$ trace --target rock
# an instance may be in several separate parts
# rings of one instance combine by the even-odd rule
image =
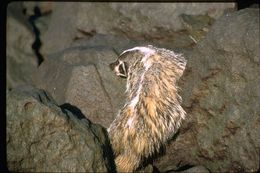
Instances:
[[[155,172],[152,165],[150,164],[144,167],[145,168],[140,168],[140,170],[136,170],[136,173],[151,173]]]
[[[259,118],[260,107],[259,102],[260,98],[259,77],[260,73],[259,30],[259,9],[246,9],[231,13],[223,16],[215,22],[205,39],[201,42],[191,51],[186,53],[188,64],[181,82],[180,83],[182,89],[183,105],[189,116],[189,117],[183,125],[177,137],[168,147],[166,158],[160,158],[156,164],[160,171],[166,171],[165,168],[174,165],[203,165],[211,172],[255,172],[259,171],[260,156],[260,116]]]
[[[26,11],[26,15],[30,16],[35,14],[35,8],[39,8],[41,14],[44,15],[52,12],[52,10],[53,2],[34,2],[26,1],[24,2],[23,3],[23,7]]]
[[[50,54],[53,53],[57,52],[69,47],[70,44],[74,39],[76,35],[76,30],[74,30],[75,24],[75,16],[77,9],[75,6],[78,6],[78,3],[71,3],[67,2],[63,3],[58,2],[53,4],[53,10],[47,32],[42,36],[41,35],[42,46],[40,50],[45,57]],[[61,31],[60,27],[56,27],[59,26],[57,25],[62,26],[63,29]]]
[[[31,2],[26,1],[22,3],[24,13],[34,28],[34,32],[37,38],[41,42],[40,37],[47,31],[50,21],[52,13],[52,10],[53,2]],[[41,45],[39,45],[40,48]],[[39,52],[41,53],[40,50]]]
[[[42,15],[35,19],[35,25],[39,31],[40,35],[39,34],[39,38],[40,40],[41,36],[45,34],[45,32],[47,32],[49,25],[51,17],[51,14],[45,14],[47,15]]]
[[[114,170],[111,149],[109,144],[106,130],[102,127],[92,123],[88,120],[84,118],[80,120],[77,118],[78,114],[65,109],[61,109],[48,93],[42,90],[29,86],[23,86],[10,91],[7,96],[7,136],[6,140],[7,146],[7,163],[9,171],[21,172],[113,172]]]
[[[183,171],[178,171],[181,173],[211,173],[203,166],[196,166],[192,167],[188,169]]]
[[[182,23],[184,27],[188,32],[189,33],[189,37],[196,43],[204,37],[208,31],[210,27],[214,22],[214,19],[210,17],[207,15],[192,15],[182,14],[179,16]]]
[[[71,44],[71,47],[82,46],[93,47],[91,48],[100,47],[107,47],[115,51],[115,53],[119,55],[120,53],[126,49],[139,45],[146,44],[152,44],[151,42],[147,41],[138,41],[132,40],[118,36],[112,35],[98,34],[96,34],[89,38],[80,37]]]
[[[109,68],[109,64],[114,61],[117,57],[114,51],[110,48],[102,46],[98,47],[77,46],[52,55],[48,58],[43,63],[39,68],[39,74],[35,81],[38,87],[42,88],[51,93],[59,105],[68,104],[78,107],[87,118],[96,123],[100,123],[107,128],[113,120],[119,110],[124,104],[124,100],[125,80],[117,77]]]
[[[7,33],[6,42],[6,55],[7,67],[6,71],[7,75],[7,88],[10,89],[22,84],[31,84],[33,76],[37,70],[37,58],[34,53],[32,47],[34,40],[34,36],[32,31],[32,27],[29,24],[26,18],[22,12],[22,4],[19,2],[13,2],[8,5],[7,12],[7,24],[6,29]]]
[[[96,34],[116,35],[133,39],[155,40],[161,42],[171,42],[171,44],[181,44],[177,46],[188,46],[194,42],[182,31],[183,26],[179,16],[183,13],[191,15],[209,15],[210,17],[217,18],[223,14],[226,9],[234,9],[236,3],[162,3],[158,4],[154,3],[78,3],[64,2],[66,3],[55,2],[53,8],[53,12],[47,32],[42,37],[43,46],[41,50],[44,55],[50,54],[58,50],[59,51],[69,47],[75,38],[82,37],[90,37]],[[62,30],[59,28],[63,25]]]
[[[79,107],[85,115],[94,121],[94,122],[102,124],[106,127],[110,126],[111,121],[114,117],[113,107],[111,101],[111,99],[104,87],[101,79],[99,73],[94,65],[87,66],[79,66],[72,69],[71,76],[70,80],[66,89],[66,102],[70,103],[70,104],[79,106]]]

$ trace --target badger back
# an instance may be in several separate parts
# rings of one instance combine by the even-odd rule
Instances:
[[[148,126],[152,131],[153,137],[158,136],[152,140],[165,141],[180,126],[181,120],[185,118],[185,112],[180,105],[181,101],[181,98],[178,94],[176,82],[182,75],[185,68],[186,62],[185,58],[181,54],[177,54],[172,51],[149,46],[148,48],[152,50],[148,54],[142,53],[142,59],[138,61],[134,62],[134,64],[130,66],[127,79],[127,89],[128,97],[126,106],[133,110],[133,118],[131,118],[131,123],[128,123],[129,127],[139,126],[138,129],[142,129],[142,126]],[[139,124],[143,121],[143,125]]]

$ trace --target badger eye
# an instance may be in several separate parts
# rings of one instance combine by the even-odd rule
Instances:
[[[120,62],[119,64],[118,71],[119,71],[118,75],[122,77],[127,77],[128,69],[128,67],[126,63],[124,62]]]

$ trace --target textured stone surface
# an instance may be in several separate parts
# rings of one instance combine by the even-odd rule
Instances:
[[[35,8],[39,8],[39,9],[41,13],[42,14],[46,14],[51,12],[52,10],[53,2],[49,1],[51,2],[41,2],[33,1],[35,2],[31,1],[24,1],[23,3],[23,7],[26,11],[26,15],[30,16],[35,14]]]
[[[259,169],[260,157],[260,107],[259,103],[260,97],[260,90],[259,85],[260,81],[259,32],[259,9],[247,9],[225,15],[215,22],[205,39],[194,48],[191,52],[187,52],[186,56],[188,60],[187,68],[182,80],[181,84],[183,100],[183,105],[190,116],[187,122],[183,125],[180,133],[176,140],[168,147],[167,156],[157,162],[159,168],[173,167],[173,165],[203,165],[212,172],[255,172]]]
[[[137,41],[133,40],[118,36],[112,35],[98,34],[98,33],[92,36],[93,37],[87,38],[83,37],[76,40],[71,44],[71,47],[82,46],[93,47],[91,48],[100,47],[107,47],[115,51],[116,54],[119,54],[126,49],[139,45],[146,44],[152,44],[152,43],[148,41],[142,40]]]
[[[8,5],[7,11],[6,40],[6,62],[7,88],[10,89],[17,86],[21,84],[26,84],[32,83],[32,79],[37,69],[37,59],[33,52],[32,45],[34,41],[34,36],[32,31],[32,27],[29,24],[22,12],[22,2],[13,2]]]
[[[65,97],[67,102],[78,107],[82,110],[82,113],[97,123],[103,124],[104,126],[108,127],[110,123],[114,116],[113,115],[114,113],[112,109],[113,108],[110,97],[101,82],[102,81],[98,72],[94,65],[89,65],[87,66],[80,66],[73,68],[70,80],[66,89]]]
[[[30,86],[23,86],[10,91],[7,96],[7,154],[8,171],[37,172],[106,172],[114,170],[113,163],[111,159],[111,149],[110,149],[106,130],[100,126],[93,124],[88,120],[84,118],[78,119],[79,113],[73,113],[68,110],[59,107],[48,93]]]
[[[85,116],[94,122],[99,123],[106,127],[112,122],[117,112],[124,104],[124,93],[125,87],[124,80],[117,78],[109,68],[109,63],[113,62],[118,57],[111,48],[105,47],[91,47],[77,46],[52,55],[40,66],[38,75],[35,83],[41,88],[43,88],[50,92],[58,103],[60,105],[68,103],[79,108]]]
[[[182,14],[179,16],[184,28],[188,31],[189,35],[190,38],[196,43],[204,37],[208,31],[210,27],[214,22],[214,19],[210,17],[207,15],[192,15]]]
[[[184,28],[179,16],[183,13],[191,15],[209,15],[210,17],[217,18],[223,14],[225,10],[230,8],[233,9],[235,4],[233,3],[154,3],[95,3],[87,2],[89,3],[62,2],[56,2],[53,7],[53,12],[47,32],[42,37],[43,44],[42,53],[46,55],[65,48],[68,48],[74,39],[80,37],[90,37],[96,33],[117,35],[134,39],[153,39],[167,41],[173,44],[179,44],[179,46],[186,46],[194,42],[181,30]],[[62,32],[60,26],[63,26]]]

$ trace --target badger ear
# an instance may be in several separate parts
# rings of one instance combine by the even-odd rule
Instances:
[[[126,62],[120,61],[119,64],[118,71],[119,69],[119,74],[118,75],[122,77],[125,77],[126,79],[128,72],[128,66]]]

